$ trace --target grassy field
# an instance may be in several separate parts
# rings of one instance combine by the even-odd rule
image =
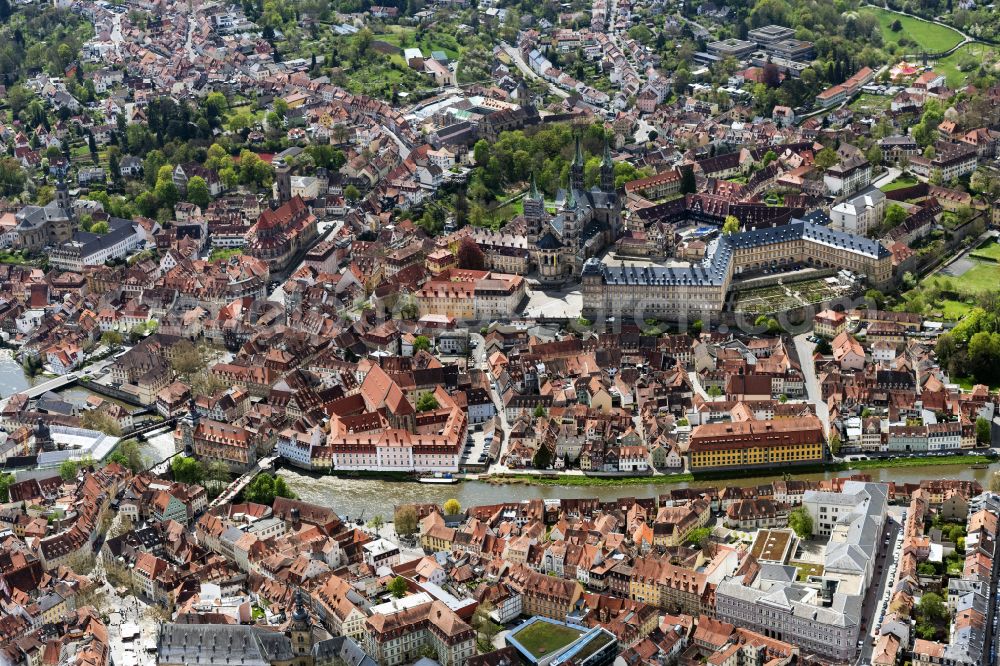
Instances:
[[[901,176],[880,188],[884,192],[889,192],[895,190],[913,186],[919,182],[915,176],[909,175]]]
[[[916,43],[921,49],[934,53],[945,51],[959,44],[962,40],[961,35],[956,31],[950,28],[919,20],[881,8],[866,8],[866,11],[874,12],[880,23],[884,43],[898,43],[901,38],[905,37]],[[903,27],[899,32],[894,32],[889,28],[897,18]]]
[[[933,67],[935,71],[946,76],[948,87],[956,88],[962,86],[966,81],[968,74],[959,70],[958,65],[962,58],[967,54],[971,54],[979,61],[992,62],[995,58],[995,54],[989,46],[981,44],[966,44],[950,55],[934,63]]]
[[[956,279],[955,282],[964,293],[974,294],[989,290],[995,290],[1000,282],[1000,265],[995,262],[977,261],[977,265]]]

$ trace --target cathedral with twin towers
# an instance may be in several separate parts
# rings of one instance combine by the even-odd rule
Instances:
[[[597,255],[606,247],[615,241],[621,232],[621,202],[616,192],[614,166],[609,145],[605,143],[604,154],[600,169],[599,183],[590,189],[585,188],[584,159],[581,139],[578,134],[575,138],[575,155],[570,168],[568,187],[557,194],[554,213],[548,211],[542,194],[532,177],[531,188],[524,200],[523,211],[528,248],[541,283],[559,284],[578,278],[587,259]]]

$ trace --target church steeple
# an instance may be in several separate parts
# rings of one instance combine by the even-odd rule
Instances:
[[[610,144],[606,136],[605,138],[604,151],[604,156],[601,167],[601,188],[604,193],[613,193],[615,189],[615,182],[614,165],[611,153]]]
[[[311,654],[313,641],[312,636],[312,629],[309,614],[304,605],[304,599],[301,590],[296,590],[294,597],[294,609],[291,617],[290,636],[293,652],[298,657],[303,657]]]
[[[575,133],[575,156],[570,168],[570,190],[584,191],[584,165],[585,161],[583,156],[582,141],[579,133]]]
[[[544,199],[538,188],[534,173],[532,173],[530,189],[524,200],[523,207],[524,216],[527,224],[527,234],[530,240],[535,240],[541,233],[541,229],[545,211],[544,206]]]

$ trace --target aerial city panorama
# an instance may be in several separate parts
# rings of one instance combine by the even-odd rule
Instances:
[[[1000,9],[984,0],[381,0],[30,0],[0,0],[0,666],[998,666],[1000,598]]]

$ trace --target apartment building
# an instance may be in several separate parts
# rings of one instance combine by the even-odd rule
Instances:
[[[842,312],[826,309],[814,316],[814,333],[828,339],[833,339],[843,331],[846,325],[847,319],[846,315]]]
[[[831,210],[831,223],[830,228],[840,231],[857,235],[867,236],[871,230],[881,223],[885,215],[886,201],[886,195],[876,188],[871,188],[858,195],[837,204]]]
[[[429,595],[422,593],[415,596],[416,606],[406,603],[408,598],[374,607],[365,624],[365,651],[382,666],[392,666],[415,661],[423,657],[425,651],[433,652],[438,663],[444,666],[460,666],[476,652],[476,631],[463,621],[443,601],[431,600]]]
[[[523,564],[511,567],[504,582],[521,595],[522,613],[531,616],[540,616],[562,621],[570,614],[583,594],[583,587],[578,581],[559,578],[534,571]]]
[[[467,321],[474,320],[489,321],[515,312],[526,294],[526,284],[523,278],[517,275],[488,272],[452,269],[444,271],[435,278],[425,283],[414,296],[421,315],[443,315]]]
[[[798,570],[794,567],[775,564],[761,564],[758,575],[750,582],[741,577],[728,577],[719,584],[716,593],[716,611],[719,619],[759,632],[768,637],[792,642],[803,650],[836,661],[848,661],[854,657],[861,626],[862,603],[872,581],[873,561],[882,545],[887,511],[887,485],[849,481],[844,484],[843,493],[807,491],[803,504],[814,518],[814,535],[828,534],[830,538],[824,556],[824,573],[801,582],[797,580]]]

